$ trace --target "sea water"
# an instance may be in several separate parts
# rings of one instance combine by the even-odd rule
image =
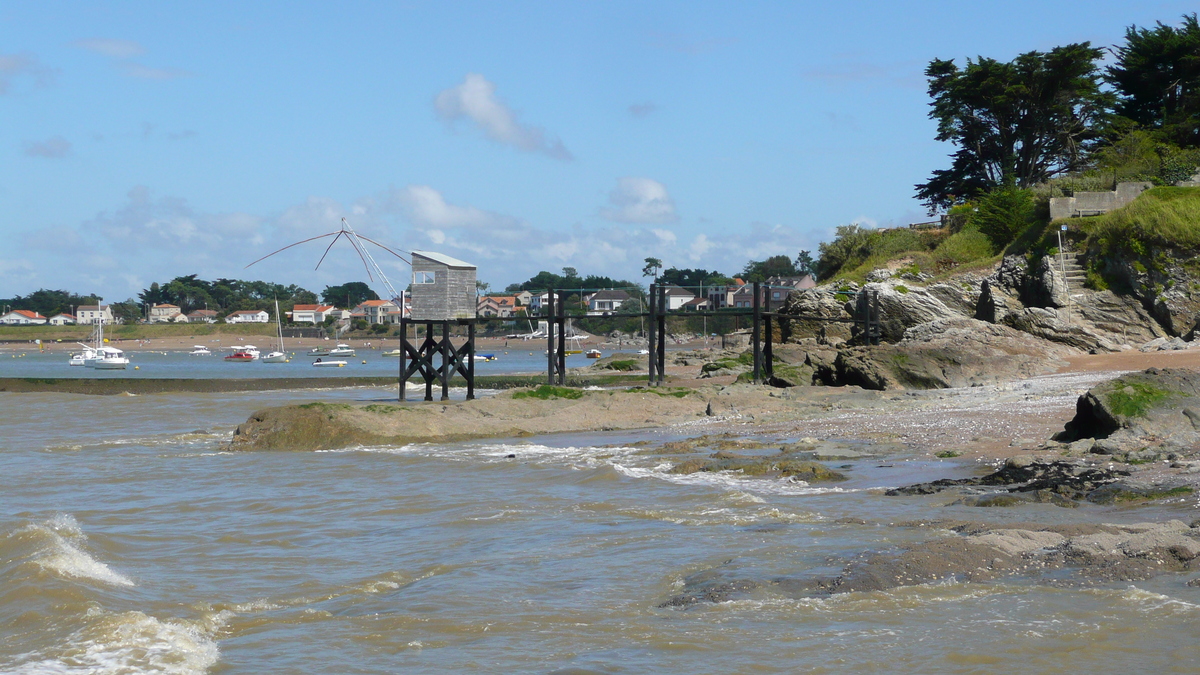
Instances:
[[[678,437],[680,430],[549,436],[522,440],[359,448],[325,452],[228,452],[231,429],[260,407],[318,399],[350,402],[386,399],[386,389],[345,389],[325,391],[92,396],[0,393],[0,673],[395,673],[1194,672],[1200,667],[1200,590],[1185,586],[1188,574],[1085,588],[1055,588],[1019,580],[980,584],[946,583],[820,598],[798,597],[777,581],[835,572],[852,556],[952,533],[887,524],[929,518],[1127,522],[1192,514],[1034,505],[1013,511],[942,506],[946,500],[886,497],[876,488],[963,472],[951,462],[849,461],[851,480],[834,488],[724,474],[677,476],[668,472],[670,461],[635,442]],[[697,578],[761,583],[728,601],[679,608],[659,606]]]
[[[0,352],[0,377],[71,378],[127,378],[168,379],[257,378],[398,377],[399,357],[384,357],[379,349],[357,349],[354,357],[309,356],[304,349],[289,351],[290,361],[286,363],[266,363],[260,360],[248,362],[225,362],[223,356],[231,352],[215,347],[212,355],[194,356],[182,351],[126,351],[130,363],[125,370],[100,370],[67,364],[72,350],[59,344],[51,351],[42,352],[34,345],[29,349],[17,349],[8,344]],[[514,341],[514,347],[489,350],[477,349],[478,354],[492,354],[495,360],[477,360],[474,367],[477,375],[505,375],[519,373],[546,373],[545,341]],[[565,356],[568,369],[589,366],[593,361],[579,353]],[[333,359],[345,361],[347,366],[338,368],[312,367],[317,357],[327,361]],[[634,352],[606,352],[607,357],[616,354]]]

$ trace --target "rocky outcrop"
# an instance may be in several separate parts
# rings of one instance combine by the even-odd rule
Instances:
[[[660,603],[660,607],[682,608],[705,602],[724,602],[744,597],[749,593],[772,593],[795,599],[858,592],[885,591],[899,587],[950,582],[981,582],[1018,576],[1060,586],[1149,579],[1162,574],[1200,570],[1200,530],[1176,519],[1160,523],[1039,525],[1030,523],[1007,525],[961,521],[925,520],[899,526],[937,530],[944,535],[882,551],[866,551],[847,560],[839,574],[759,577],[749,574],[733,561],[686,575],[681,592]]]
[[[848,320],[852,316],[845,310],[845,303],[826,289],[806,289],[790,293],[780,312],[795,317],[779,321],[780,337],[782,342],[794,342],[808,338],[816,339],[822,344],[830,344],[831,340],[836,343],[846,341],[850,336],[849,326],[844,324],[830,323],[830,319]]]
[[[842,347],[832,363],[821,363],[814,368],[814,382],[834,386],[854,385],[869,389],[944,388],[969,386],[1006,381],[1051,372],[1065,363],[1061,358],[1078,351],[1039,340],[1010,328],[963,317],[957,317],[920,324],[907,330],[899,343],[860,347]]]
[[[1117,257],[1104,258],[1103,265],[1104,275],[1127,289],[1154,318],[1169,335],[1191,339],[1200,318],[1200,286],[1197,282],[1200,270],[1196,262],[1199,252],[1184,250],[1152,247],[1143,255],[1129,258]]]
[[[1101,454],[1115,455],[1126,460],[1143,461],[1147,458],[1170,454],[1180,457],[1195,455],[1200,449],[1200,373],[1188,370],[1151,368],[1143,372],[1126,375],[1098,385],[1079,397],[1074,417],[1053,440],[1070,443],[1084,439],[1095,439],[1090,452]]]
[[[985,506],[1014,505],[1018,500],[1046,502],[1068,505],[1070,501],[1091,500],[1091,495],[1100,488],[1116,482],[1122,477],[1131,475],[1128,471],[1096,468],[1077,463],[1059,462],[1046,463],[1011,459],[1004,467],[988,475],[963,479],[944,479],[892,489],[886,492],[888,496],[936,494],[948,490],[983,487],[999,488],[1009,499],[995,500],[996,492],[986,496],[990,499],[963,502],[969,505]],[[1099,500],[1109,499],[1106,492]]]
[[[1054,310],[1037,307],[1027,307],[1019,311],[1011,311],[1006,313],[1003,320],[1004,324],[1024,333],[1053,342],[1061,343],[1082,351],[1095,352],[1103,352],[1120,351],[1121,343],[1110,340],[1108,335],[1098,332],[1086,323],[1076,321],[1066,322],[1059,314],[1060,310]]]
[[[870,294],[878,294],[878,301],[882,324],[882,336],[885,341],[896,342],[903,338],[905,330],[918,325],[944,319],[963,317],[962,313],[949,307],[927,289],[919,287],[909,287],[902,284],[880,283],[869,283],[862,288]],[[861,295],[846,304],[846,312],[851,313],[856,311],[855,302],[866,297]]]

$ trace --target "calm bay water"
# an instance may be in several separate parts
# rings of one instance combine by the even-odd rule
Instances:
[[[215,345],[211,356],[192,356],[185,352],[125,352],[131,362],[126,370],[102,370],[68,365],[70,350],[60,347],[56,351],[39,352],[35,346],[31,349],[15,349],[9,346],[0,351],[0,377],[117,378],[240,378],[393,376],[398,374],[399,358],[381,356],[381,350],[357,349],[357,357],[345,357],[346,366],[339,368],[319,368],[311,366],[316,357],[309,357],[303,350],[290,352],[293,356],[289,363],[265,363],[258,361],[248,363],[226,362],[222,358],[229,350],[222,351]],[[545,342],[521,342],[518,349],[516,341],[510,349],[476,350],[481,354],[494,354],[496,361],[476,361],[476,373],[480,375],[495,375],[546,371]],[[572,354],[567,357],[567,368],[583,367],[592,362],[584,356]]]
[[[228,453],[223,448],[231,428],[259,407],[317,399],[345,401],[388,399],[385,389],[324,391],[98,397],[55,394],[0,395],[0,671],[8,673],[255,673],[260,672],[403,673],[515,673],[1068,672],[1195,672],[1200,665],[1200,593],[1175,574],[1146,582],[1073,590],[1022,583],[945,584],[819,599],[793,598],[770,583],[735,601],[676,609],[657,607],[693,575],[709,572],[715,580],[792,578],[838,568],[846,556],[934,536],[930,531],[838,522],[853,517],[877,523],[933,517],[1043,521],[1190,519],[1192,512],[1031,507],[1014,511],[940,507],[916,498],[888,498],[868,489],[956,471],[952,463],[851,463],[853,480],[833,491],[782,481],[667,474],[662,459],[627,446],[638,439],[669,439],[664,431],[320,452]]]

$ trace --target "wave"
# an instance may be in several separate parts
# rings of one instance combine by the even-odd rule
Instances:
[[[58,514],[48,520],[28,524],[8,534],[4,546],[6,557],[11,556],[31,562],[43,570],[62,578],[97,582],[117,586],[135,586],[134,582],[93,557],[85,549],[87,539],[75,518],[68,514]]]
[[[14,669],[5,671],[17,675],[49,675],[63,673],[111,673],[156,672],[184,675],[204,673],[217,662],[219,655],[215,635],[222,627],[230,614],[222,612],[208,615],[194,621],[171,619],[161,620],[138,611],[112,612],[93,606],[83,615],[83,625],[60,644],[39,653],[29,653],[16,656]]]
[[[785,478],[748,478],[739,472],[732,471],[710,472],[700,472],[689,474],[674,474],[669,472],[671,464],[667,463],[651,468],[635,467],[618,464],[613,465],[616,470],[627,476],[641,479],[650,478],[685,485],[706,486],[741,493],[752,493],[794,496],[857,492],[859,490],[834,487],[813,487],[804,481]]]

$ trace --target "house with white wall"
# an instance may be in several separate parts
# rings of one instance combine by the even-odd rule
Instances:
[[[161,304],[156,304],[151,306],[148,319],[150,323],[164,323],[178,321],[177,317],[182,316],[182,312],[180,307],[172,304],[165,303]]]
[[[101,322],[106,325],[114,323],[114,317],[110,305],[84,305],[77,307],[75,314],[77,324],[84,325],[92,325]]]
[[[270,314],[264,310],[238,310],[227,315],[225,319],[225,323],[266,323],[270,321]]]
[[[4,315],[0,316],[0,324],[11,325],[41,325],[47,323],[47,318],[32,310],[19,310],[13,310]]]

